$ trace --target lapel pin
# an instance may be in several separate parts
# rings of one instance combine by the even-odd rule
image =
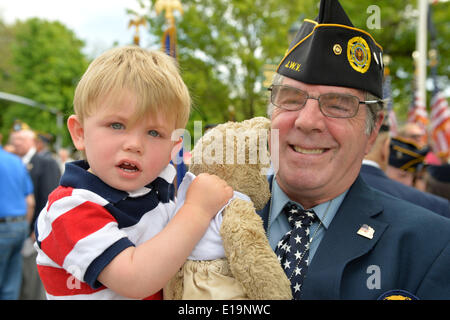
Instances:
[[[371,227],[366,224],[363,224],[357,232],[357,234],[364,237],[369,239],[373,239],[374,234],[375,230]]]

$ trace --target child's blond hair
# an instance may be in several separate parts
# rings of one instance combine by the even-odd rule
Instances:
[[[155,50],[149,51],[136,46],[128,46],[110,49],[95,59],[90,65],[76,87],[74,98],[74,110],[81,122],[95,111],[103,98],[110,94],[114,94],[124,89],[129,90],[135,94],[137,99],[136,112],[133,122],[145,115],[149,114],[154,115],[163,114],[169,118],[175,120],[176,128],[184,128],[189,118],[191,99],[187,88],[180,75],[175,59],[163,52]]]

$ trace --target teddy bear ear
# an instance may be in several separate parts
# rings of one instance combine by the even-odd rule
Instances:
[[[269,119],[264,117],[256,117],[246,120],[243,121],[243,126],[247,127],[245,128],[260,129],[270,129],[270,125],[271,123]]]

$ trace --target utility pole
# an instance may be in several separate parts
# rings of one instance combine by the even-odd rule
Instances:
[[[416,70],[417,74],[416,83],[416,89],[418,93],[423,100],[424,105],[426,106],[426,93],[427,61],[427,35],[428,29],[427,25],[428,9],[428,0],[418,0],[419,19],[416,34],[416,43],[417,61]]]

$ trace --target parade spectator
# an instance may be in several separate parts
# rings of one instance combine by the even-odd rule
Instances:
[[[390,142],[389,127],[383,123],[380,129],[378,136],[372,148],[363,161],[361,169],[361,175],[368,185],[396,197],[421,206],[446,217],[450,218],[450,204],[448,200],[427,192],[423,192],[413,187],[411,187],[389,178],[385,173],[388,165],[390,150]]]
[[[422,149],[427,146],[427,135],[425,129],[417,123],[413,123],[409,122],[400,127],[397,133],[397,137],[399,137],[410,141],[414,143],[419,147],[417,148]]]
[[[369,187],[359,175],[363,159],[373,145],[383,120],[379,100],[382,95],[383,67],[382,48],[368,32],[355,28],[337,0],[322,0],[316,21],[305,19],[278,68],[272,84],[268,112],[271,119],[271,130],[277,130],[279,139],[270,143],[271,151],[278,150],[278,168],[274,167],[275,177],[269,177],[272,199],[260,213],[266,227],[269,241],[291,281],[294,299],[450,299],[450,219],[438,215],[428,210]]]
[[[391,139],[388,165],[385,173],[392,179],[409,186],[414,187],[415,183],[416,174],[421,171],[424,164],[425,157],[429,150],[427,147],[421,149],[417,144],[410,140],[400,137],[396,137]]]
[[[21,253],[21,249],[25,239],[28,235],[28,226],[31,221],[34,207],[33,185],[26,169],[19,157],[3,150],[0,144],[0,249],[0,300],[14,300],[19,298],[22,279],[22,265],[23,261]],[[0,133],[0,143],[2,138]]]
[[[427,166],[425,176],[425,190],[431,193],[445,198],[450,200],[450,164],[444,164],[442,165],[433,165]]]
[[[29,237],[26,239],[23,250],[24,259],[22,288],[20,298],[24,300],[33,300],[45,298],[44,290],[37,271],[36,264],[37,251],[32,247],[35,240],[34,226],[35,221],[41,210],[45,207],[49,194],[58,186],[61,173],[57,162],[51,157],[38,154],[36,147],[36,136],[35,132],[25,126],[20,126],[17,122],[10,136],[11,144],[14,146],[16,154],[20,156],[27,168],[33,183],[34,190],[35,206],[33,216],[30,224]]]
[[[61,172],[64,173],[65,169],[65,165],[67,162],[71,162],[75,160],[71,157],[69,149],[65,148],[60,148],[58,151],[58,163],[60,167]]]

